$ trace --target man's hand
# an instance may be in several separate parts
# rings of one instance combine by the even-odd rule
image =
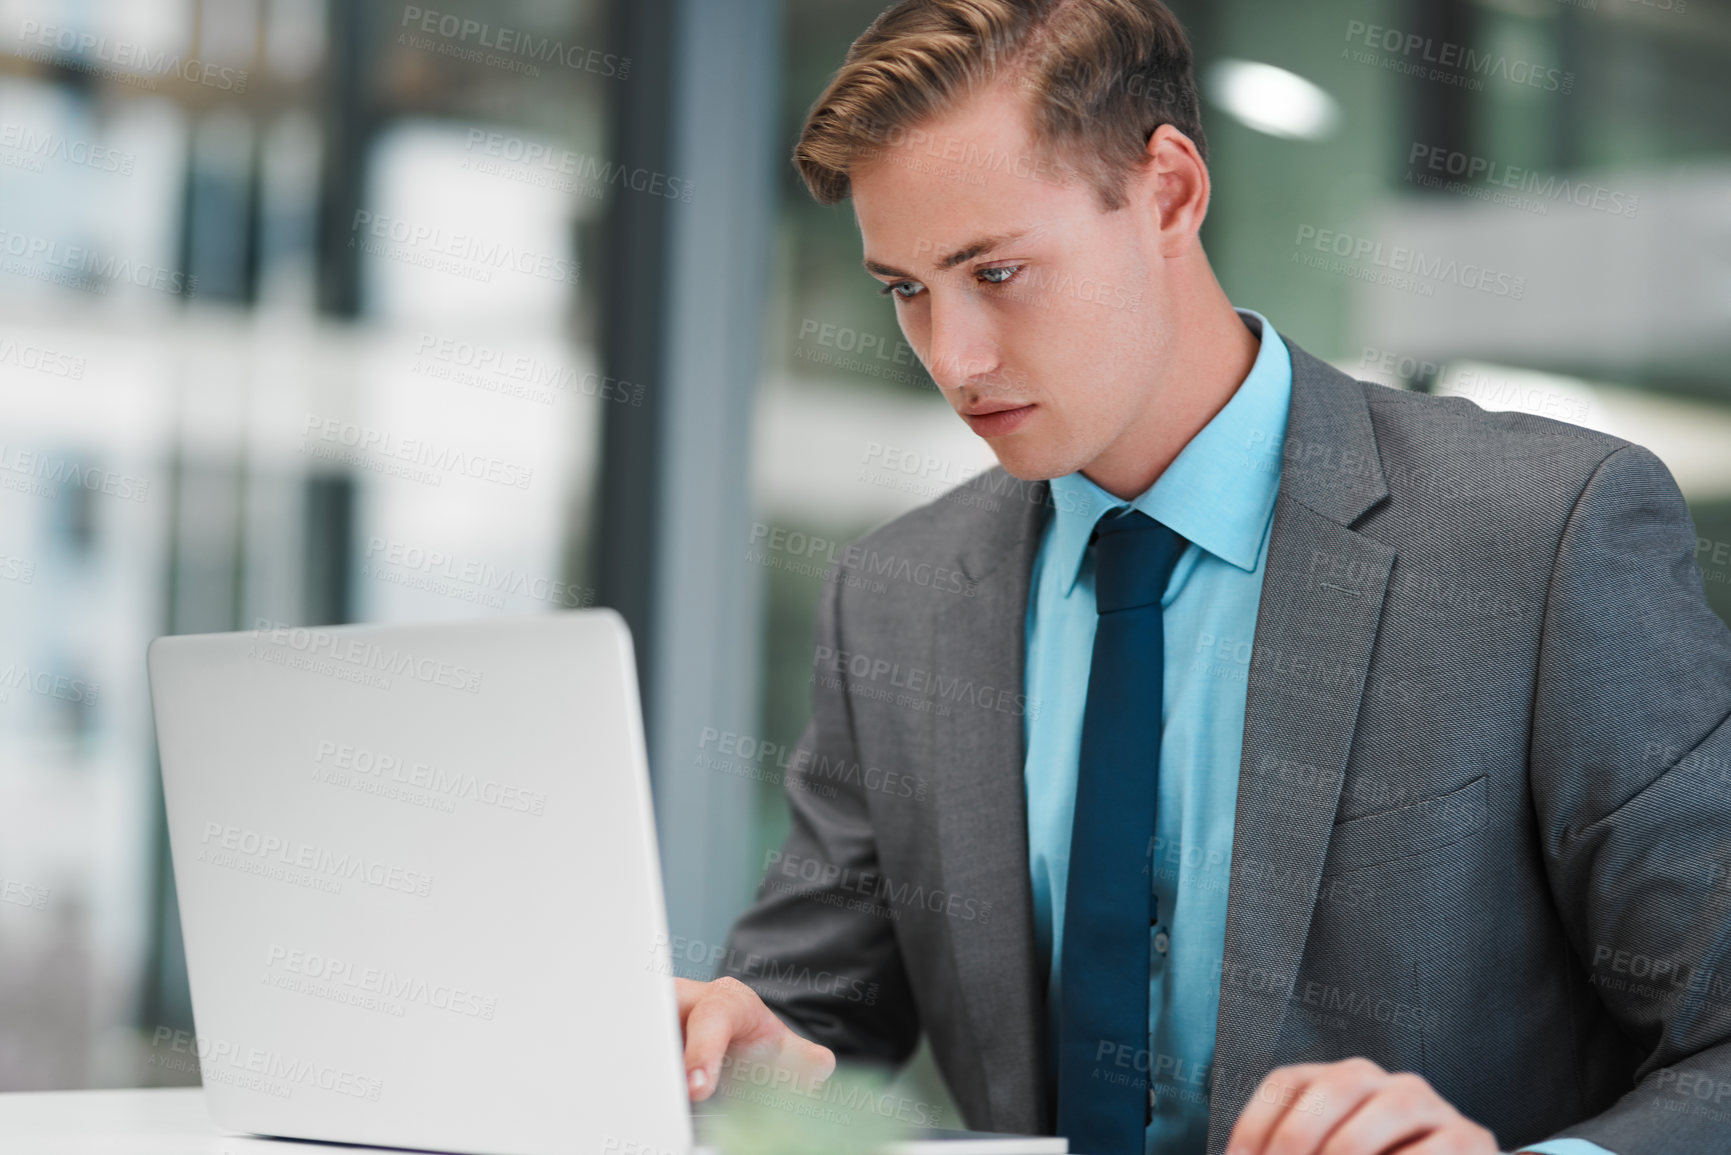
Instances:
[[[1367,1058],[1353,1058],[1328,1064],[1298,1064],[1275,1069],[1263,1080],[1236,1122],[1227,1142],[1227,1155],[1409,1155],[1499,1155],[1494,1133],[1461,1115],[1417,1073],[1389,1073]]]
[[[836,1057],[828,1048],[799,1037],[771,1012],[751,988],[730,976],[703,983],[676,977],[674,981],[685,1044],[684,1058],[691,1100],[702,1101],[713,1095],[725,1056],[792,1069],[808,1080],[826,1080],[835,1069]]]

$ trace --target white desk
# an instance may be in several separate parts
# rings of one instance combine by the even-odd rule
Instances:
[[[282,1155],[290,1151],[323,1155],[380,1155],[380,1149],[326,1144],[313,1145],[226,1134],[218,1130],[206,1115],[201,1088],[148,1089],[0,1094],[0,1151],[18,1155],[253,1155],[259,1153]]]
[[[200,1087],[126,1090],[0,1093],[0,1151],[7,1155],[291,1155],[378,1155],[395,1149],[280,1140],[220,1132],[207,1118]],[[887,1155],[998,1155],[1033,1151],[1041,1155],[1064,1155],[1066,1141],[1052,1138],[1022,1139],[986,1136],[959,1147],[952,1139],[965,1133],[955,1132],[950,1141],[912,1139],[887,1147]],[[710,1147],[698,1146],[695,1155],[715,1155]]]

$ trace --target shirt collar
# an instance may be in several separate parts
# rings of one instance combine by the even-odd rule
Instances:
[[[1092,531],[1102,513],[1128,504],[1159,521],[1202,549],[1247,572],[1254,572],[1277,493],[1291,390],[1291,356],[1273,326],[1258,311],[1236,310],[1261,343],[1250,371],[1224,407],[1185,446],[1173,462],[1149,488],[1128,503],[1108,493],[1079,471],[1049,481],[1055,511],[1050,564],[1060,567],[1066,597],[1073,590]]]

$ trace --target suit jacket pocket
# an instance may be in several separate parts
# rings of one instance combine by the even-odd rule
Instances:
[[[1386,811],[1361,816],[1338,822],[1332,827],[1328,849],[1322,870],[1324,875],[1332,875],[1420,855],[1459,842],[1481,829],[1488,821],[1488,775],[1482,775],[1456,790]]]

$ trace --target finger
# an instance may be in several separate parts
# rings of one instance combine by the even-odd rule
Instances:
[[[789,1029],[781,1039],[780,1060],[784,1065],[795,1067],[817,1081],[827,1080],[834,1072],[836,1065],[836,1058],[831,1048],[806,1040]]]
[[[673,977],[680,1024],[683,1031],[688,1016],[692,1008],[705,995],[709,984],[678,977]]]
[[[1355,1058],[1327,1064],[1303,1064],[1274,1069],[1253,1094],[1238,1121],[1228,1145],[1229,1155],[1263,1155],[1272,1150],[1310,1155],[1319,1150],[1325,1137],[1376,1089],[1377,1081],[1387,1074],[1369,1059]]]
[[[742,1004],[719,989],[711,988],[691,1009],[686,1018],[685,1029],[685,1064],[690,1095],[693,1101],[703,1101],[713,1093],[722,1059],[733,1039],[744,1028]]]
[[[1363,1058],[1353,1058],[1327,1065],[1287,1107],[1276,1124],[1267,1142],[1269,1149],[1306,1155],[1320,1154],[1333,1133],[1382,1089],[1392,1077],[1374,1062]]]
[[[1323,1068],[1323,1064],[1297,1064],[1272,1070],[1256,1088],[1235,1122],[1228,1138],[1227,1155],[1263,1155],[1268,1138],[1287,1106],[1282,1097],[1289,1095],[1289,1101],[1296,1101],[1310,1081],[1319,1075]]]
[[[1463,1117],[1457,1123],[1432,1132],[1417,1141],[1391,1150],[1388,1155],[1499,1155],[1501,1149],[1491,1131]]]
[[[1410,1072],[1389,1074],[1379,1088],[1329,1134],[1321,1155],[1383,1155],[1463,1119],[1422,1077]]]

